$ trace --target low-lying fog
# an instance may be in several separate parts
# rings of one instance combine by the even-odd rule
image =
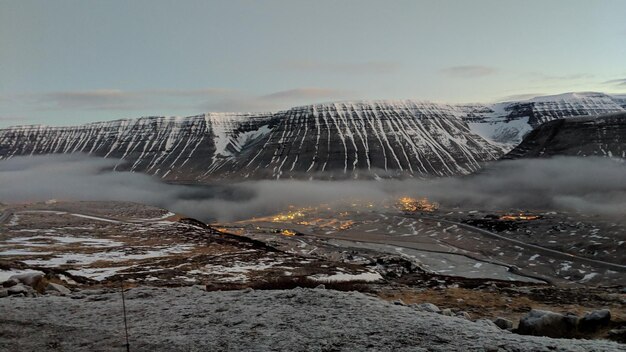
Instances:
[[[463,208],[500,209],[538,209],[571,210],[617,216],[626,215],[626,165],[624,161],[605,158],[579,158],[569,157],[493,162],[477,175],[427,180],[337,181],[306,181],[284,180],[248,181],[230,185],[198,186],[174,185],[163,183],[160,179],[139,173],[104,171],[112,169],[118,160],[89,157],[82,155],[55,155],[51,156],[19,157],[0,161],[0,203],[40,201],[51,199],[68,200],[109,200],[132,201],[161,207],[203,220],[227,221],[271,214],[282,210],[289,205],[304,206],[354,199],[377,202],[400,196],[427,197],[447,208],[460,204]]]

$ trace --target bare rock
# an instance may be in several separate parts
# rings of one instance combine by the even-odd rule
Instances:
[[[527,335],[544,336],[556,338],[572,337],[577,331],[578,317],[574,315],[565,315],[548,311],[538,310],[533,309],[526,315],[520,319],[519,326],[516,332],[523,335]]]
[[[8,289],[0,289],[0,298],[8,297],[9,295]]]
[[[71,294],[71,290],[64,286],[59,284],[52,283],[48,283],[47,287],[46,288],[46,293],[56,293],[64,295],[68,295]]]
[[[44,278],[44,274],[39,272],[27,272],[29,273],[24,273],[11,276],[8,281],[16,281],[28,286],[33,287],[40,281]]]
[[[450,308],[446,308],[441,311],[441,314],[447,316],[454,316],[454,314]]]
[[[221,291],[222,287],[213,283],[207,283],[205,286],[206,291],[211,292],[217,291]]]
[[[437,306],[435,304],[429,303],[420,303],[422,304],[415,305],[416,310],[433,313],[440,313],[441,311],[441,309]]]
[[[8,282],[19,283],[28,286],[34,289],[40,293],[44,293],[48,283],[43,273],[39,272],[28,272],[25,273],[14,275],[9,278]]]
[[[29,286],[24,285],[20,283],[20,284],[15,285],[7,289],[8,295],[13,296],[18,296],[20,295],[32,297],[36,296],[36,291],[32,288]]]
[[[467,320],[471,320],[471,318],[470,314],[464,311],[459,311],[461,312],[456,313],[456,316],[460,318],[466,319]]]
[[[609,338],[616,341],[624,343],[626,343],[626,326],[622,326],[622,327],[610,330],[608,334]]]
[[[598,310],[588,313],[582,318],[580,319],[579,326],[579,330],[583,332],[592,332],[596,331],[602,327],[608,326],[611,319],[611,315],[610,311],[606,309],[601,309],[603,310]]]
[[[513,327],[513,322],[505,318],[499,317],[497,317],[497,318],[493,320],[493,323],[500,328],[504,330],[512,329]]]
[[[2,283],[2,287],[6,288],[19,284],[19,280],[10,278],[3,282]]]

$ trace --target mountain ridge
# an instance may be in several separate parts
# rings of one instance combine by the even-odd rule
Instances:
[[[555,120],[542,124],[528,134],[526,138],[516,147],[504,156],[503,159],[536,158],[555,156],[597,156],[626,159],[626,113],[615,113],[596,117],[592,116],[581,116],[572,118]]]
[[[624,112],[619,99],[602,93],[577,93],[525,101],[500,103],[490,106],[478,104],[443,104],[411,100],[366,100],[305,105],[273,113],[209,113],[187,117],[147,117],[90,123],[76,126],[54,126],[30,125],[0,129],[0,160],[22,155],[81,153],[122,160],[114,169],[149,173],[170,180],[185,182],[208,182],[215,179],[280,178],[331,178],[424,177],[468,174],[479,169],[484,162],[496,160],[519,144],[524,136],[543,123],[564,117]]]

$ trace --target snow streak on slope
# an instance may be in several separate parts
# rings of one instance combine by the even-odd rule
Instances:
[[[501,154],[501,150],[473,133],[459,117],[465,114],[464,109],[455,106],[407,101],[374,101],[370,102],[349,102],[298,107],[282,113],[278,123],[261,149],[240,157],[228,168],[235,171],[245,166],[250,176],[275,178],[300,176],[306,174],[327,178],[359,177],[364,174],[384,176],[399,175],[417,176],[466,174],[478,169],[481,162],[498,158]]]
[[[593,116],[626,111],[626,99],[619,96],[611,96],[601,93],[586,92],[582,93],[567,93],[558,95],[537,97],[526,101],[498,103],[490,107],[491,111],[479,118],[468,118],[468,123],[473,131],[487,139],[504,145],[506,149],[510,149],[520,143],[527,133],[542,124],[557,119],[588,115]]]
[[[295,108],[272,114],[207,114],[185,118],[175,117],[155,117],[88,124],[83,126],[63,127],[23,126],[0,130],[0,160],[19,155],[79,152],[104,157],[121,159],[115,169],[144,172],[179,181],[193,181],[232,177],[267,178],[295,177],[300,178],[347,178],[387,176],[436,176],[466,174],[478,169],[482,162],[495,159],[502,155],[502,150],[471,132],[461,118],[484,107],[442,105],[404,101],[392,102],[378,101],[313,105]]]
[[[174,170],[185,170],[191,173],[203,171],[217,163],[218,158],[230,157],[230,152],[240,148],[241,138],[239,129],[253,128],[259,121],[272,116],[268,114],[208,114],[183,118],[179,117],[147,117],[134,120],[121,120],[68,127],[23,126],[0,130],[0,159],[6,159],[16,155],[50,154],[57,153],[81,153],[108,158],[114,158],[122,160],[115,166],[115,170],[127,170],[144,172],[166,177]]]
[[[362,101],[309,105],[275,113],[212,113],[189,117],[151,117],[95,123],[70,127],[20,126],[0,130],[0,160],[17,155],[64,153],[84,153],[102,157],[121,159],[114,169],[144,172],[171,180],[192,182],[231,178],[358,178],[439,176],[467,174],[477,170],[484,161],[495,160],[521,142],[522,138],[534,128],[545,122],[565,117],[623,112],[624,99],[599,93],[571,93],[563,95],[537,98],[525,101],[501,103],[490,106],[477,104],[451,105],[409,101]]]

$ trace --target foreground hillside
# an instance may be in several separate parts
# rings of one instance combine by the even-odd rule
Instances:
[[[134,288],[125,292],[131,351],[186,351],[209,350],[248,351],[476,351],[623,351],[625,346],[609,341],[569,340],[517,335],[499,328],[489,321],[472,322],[459,318],[418,311],[415,307],[392,304],[357,292],[346,293],[321,289],[297,289],[282,291],[254,291],[206,292],[202,287],[183,287],[179,288]],[[3,312],[3,323],[0,327],[0,335],[11,339],[0,338],[4,350],[100,351],[123,350],[125,341],[119,291],[88,291],[67,297],[25,298],[0,300],[0,308]]]

